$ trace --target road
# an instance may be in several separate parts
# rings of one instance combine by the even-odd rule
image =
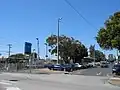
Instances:
[[[80,75],[93,76],[106,76],[111,74],[112,69],[112,65],[109,65],[109,68],[100,68],[102,67],[95,68],[91,68],[83,70],[81,70],[73,72],[73,74]]]
[[[115,86],[113,86],[107,83],[107,81],[108,77],[89,76],[78,75],[74,75],[58,74],[45,75],[41,74],[28,74],[12,73],[4,73],[0,74],[0,86],[4,87],[5,88],[1,90],[91,90],[89,89],[94,90],[120,90],[120,88]],[[19,80],[17,81],[8,81],[10,80]]]

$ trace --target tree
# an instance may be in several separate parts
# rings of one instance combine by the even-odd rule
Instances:
[[[95,49],[95,45],[90,45],[89,49],[90,55],[90,57],[94,58]]]
[[[105,56],[104,53],[98,50],[95,50],[95,55],[96,61],[100,61],[105,60]]]
[[[25,59],[25,55],[21,53],[17,53],[19,54],[14,54],[12,55],[8,58],[10,63],[17,63],[21,61],[19,60],[24,60]]]
[[[81,62],[81,59],[86,56],[88,55],[87,50],[87,48],[80,42],[78,41],[80,40],[76,40],[72,37],[68,37],[64,35],[60,35],[62,36],[59,36],[59,54],[61,58],[62,59],[63,59],[65,63],[69,63],[71,58],[72,60],[73,58],[74,62]],[[52,35],[46,39],[46,41],[48,44],[49,47],[50,45],[50,50],[48,50],[52,53],[50,54],[56,55],[57,53],[57,36],[56,35]]]
[[[105,22],[105,26],[101,28],[100,29],[98,33],[96,38],[97,42],[101,48],[108,50],[109,49],[113,49],[114,48],[119,50],[120,52],[120,11],[113,14],[113,15],[108,18]]]

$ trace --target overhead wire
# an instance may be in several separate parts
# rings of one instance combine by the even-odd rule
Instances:
[[[97,27],[93,26],[93,24],[91,23],[78,11],[68,0],[64,0],[76,13],[87,23],[93,28],[96,30],[96,28]]]

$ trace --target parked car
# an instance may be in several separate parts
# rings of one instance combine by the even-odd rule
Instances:
[[[87,64],[82,64],[82,68],[81,66],[82,69],[87,69],[88,68]]]
[[[46,67],[51,70],[55,67],[54,66],[53,64],[50,64],[43,66]]]
[[[109,66],[106,61],[101,61],[101,68],[108,68]]]
[[[112,69],[112,73],[118,75],[120,75],[120,64],[115,64]]]
[[[88,68],[92,68],[93,66],[93,61],[92,63],[88,63],[87,66]]]
[[[77,70],[82,69],[83,65],[78,63],[75,63],[74,66],[74,70]]]
[[[74,70],[74,64],[65,64],[64,67],[65,71],[66,71],[70,72]]]
[[[107,64],[110,64],[109,60],[108,62],[107,60]]]
[[[57,65],[52,65],[48,68],[51,70],[56,70],[63,71],[64,70],[64,66],[59,64],[55,64]]]
[[[100,62],[96,62],[95,64],[96,66],[100,66]]]
[[[44,64],[44,68],[47,68],[53,65],[54,64]]]

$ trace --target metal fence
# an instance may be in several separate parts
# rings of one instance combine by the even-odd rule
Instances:
[[[33,63],[32,61],[27,60],[24,62],[20,62],[14,63],[16,62],[12,63],[6,61],[8,60],[0,62],[0,72],[19,72],[23,73],[21,72],[26,73],[30,73],[31,71],[35,71],[35,69],[43,68],[44,66],[44,61],[43,60],[39,60],[37,63]],[[25,60],[20,60],[23,61]]]

